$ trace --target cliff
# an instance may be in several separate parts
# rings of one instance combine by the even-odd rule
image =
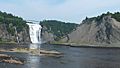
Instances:
[[[120,22],[116,20],[118,19],[115,18],[116,12],[115,14],[107,13],[108,14],[103,14],[100,16],[91,18],[87,18],[84,20],[83,21],[76,30],[69,34],[69,41],[66,43],[70,43],[83,44],[114,44],[114,43],[116,44],[120,42]]]
[[[41,21],[40,24],[43,28],[42,29],[42,37],[41,35],[43,42],[48,42],[49,43],[53,42],[57,42],[68,35],[70,33],[75,30],[77,29],[75,28],[79,25],[78,24],[72,23],[68,23],[60,21],[54,20],[43,20],[45,21]]]
[[[90,18],[86,17],[86,19],[82,21],[82,23],[78,25],[79,24],[71,23],[67,23],[55,20],[45,20],[40,22],[40,24],[42,27],[42,31],[41,35],[43,43],[47,42],[50,43],[58,43],[63,44],[61,43],[76,44],[115,44],[119,44],[120,40],[120,13],[118,12],[117,12],[113,14],[108,12],[108,13],[100,15],[100,16]],[[11,15],[13,14],[8,14],[4,12],[0,12],[0,42],[11,42],[28,43],[26,42],[30,43],[29,32],[29,28],[27,24],[26,24],[27,22],[20,17],[16,16]]]
[[[0,42],[3,43],[9,42],[12,43],[19,43],[17,42],[22,43],[30,42],[29,33],[29,29],[27,25],[26,24],[27,22],[20,17],[16,16],[14,16],[11,14],[6,13],[4,12],[0,12]]]

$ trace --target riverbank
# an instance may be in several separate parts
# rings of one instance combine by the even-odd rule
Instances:
[[[43,43],[46,44],[55,45],[66,46],[75,47],[88,48],[120,48],[120,43],[114,44],[83,44],[69,43]],[[15,45],[24,46],[25,45],[29,45],[31,43],[10,43],[6,42],[8,43],[0,43],[0,45],[11,45],[9,46]]]
[[[0,45],[28,45],[32,43],[30,43],[26,42],[28,43],[23,43],[11,42],[0,42]]]
[[[99,68],[107,68],[112,67],[112,68],[116,67],[114,68],[120,68],[117,66],[120,66],[119,64],[120,62],[120,57],[118,56],[120,56],[119,52],[120,54],[120,49],[111,48],[113,49],[106,48],[108,49],[104,48],[98,48],[100,49],[94,48],[84,48],[65,46],[45,44],[41,44],[41,49],[50,50],[58,51],[62,53],[63,53],[63,57],[59,57],[45,56],[44,55],[40,56],[33,55],[28,53],[23,53],[19,52],[21,53],[13,52],[0,52],[1,54],[5,54],[16,57],[20,59],[24,60],[24,64],[21,65],[17,64],[13,64],[5,62],[1,62],[0,64],[0,68],[32,68],[30,67],[36,68],[40,68],[38,67],[45,68],[80,68],[78,67],[85,68],[95,68],[99,66],[101,67]],[[12,48],[8,47],[10,45],[4,45],[5,48],[7,48],[7,47],[11,49]],[[27,44],[26,46],[28,46]],[[17,47],[16,45],[15,47]],[[22,52],[22,49],[21,50]]]
[[[11,56],[6,54],[0,54],[0,62],[10,63],[11,64],[24,64],[24,61],[16,57]]]
[[[114,44],[82,44],[70,43],[51,43],[50,44],[54,45],[58,45],[62,46],[60,45],[65,46],[76,47],[89,48],[120,48],[120,43]],[[47,44],[47,43],[46,42],[46,44]]]
[[[8,50],[4,49],[0,49],[0,52],[14,52],[25,53],[33,55],[42,56],[48,56],[55,57],[59,57],[63,56],[63,53],[57,51],[49,50],[40,49],[36,49],[22,48],[15,48],[11,49],[6,49]]]
[[[53,57],[57,57],[58,58],[63,56],[63,53],[56,51],[54,51],[50,50],[52,51],[45,50],[41,49],[43,50],[39,49],[41,50],[35,49],[24,48],[20,48],[6,49],[2,49],[1,47],[0,52],[1,53],[3,53],[3,54],[0,54],[0,62],[3,62],[13,64],[25,64],[25,62],[24,61],[20,61],[24,59],[20,59],[11,55],[4,54],[5,53],[3,52],[12,53],[10,52],[17,53],[23,53],[37,56],[44,56]]]

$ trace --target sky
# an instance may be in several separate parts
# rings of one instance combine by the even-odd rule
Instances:
[[[101,13],[105,13],[109,11],[110,12],[115,12],[120,11],[120,0],[0,0],[0,11],[6,12],[8,13],[12,13],[14,15],[19,16],[26,20],[34,20],[38,21],[47,20],[57,20],[61,21],[74,23],[78,23],[78,24],[82,22],[83,18],[84,20],[86,16],[89,17],[97,16],[103,14]]]

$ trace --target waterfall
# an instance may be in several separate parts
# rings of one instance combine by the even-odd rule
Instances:
[[[29,26],[29,30],[30,38],[32,43],[41,43],[41,31],[42,27],[38,24],[28,23],[26,24]]]

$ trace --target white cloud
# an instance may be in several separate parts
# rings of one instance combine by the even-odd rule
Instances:
[[[101,14],[102,12],[113,11],[111,12],[118,11],[119,11],[120,1],[120,0],[102,0],[104,1],[98,0],[64,0],[66,1],[62,0],[61,2],[56,0],[51,1],[47,0],[21,0],[19,4],[19,1],[11,2],[13,3],[9,2],[0,2],[0,10],[7,11],[5,12],[10,12],[15,14],[21,16],[26,19],[40,20],[47,19],[55,19],[64,21],[73,22],[79,22],[79,24],[81,20],[85,18],[85,16],[92,16]]]

